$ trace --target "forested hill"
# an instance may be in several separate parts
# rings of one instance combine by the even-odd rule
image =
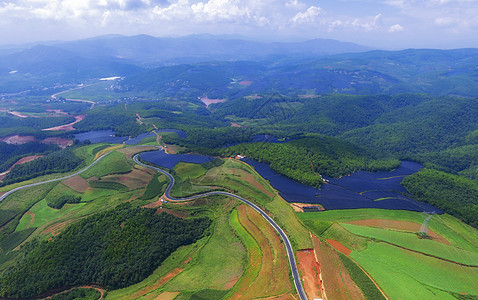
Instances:
[[[306,57],[277,56],[265,58],[260,61],[238,61],[222,62],[214,61],[197,64],[186,64],[156,68],[129,77],[118,84],[118,90],[163,95],[200,96],[204,94],[211,98],[216,97],[227,98],[250,95],[256,93],[268,93],[277,92],[289,96],[306,95],[310,96],[333,93],[360,94],[362,95],[381,94],[425,93],[436,96],[448,95],[467,96],[472,97],[478,95],[478,84],[476,80],[478,73],[478,49],[440,50],[419,50],[411,49],[400,51],[373,51],[361,53],[350,53],[324,57]]]

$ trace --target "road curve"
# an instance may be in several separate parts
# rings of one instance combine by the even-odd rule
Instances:
[[[37,186],[43,184],[62,180],[70,178],[80,174],[88,170],[111,152],[109,152],[99,158],[91,164],[85,168],[73,174],[59,178],[49,180],[30,184],[19,187],[11,190],[4,194],[4,195],[0,196],[0,202],[2,202],[6,197],[15,192],[29,187]]]
[[[287,236],[281,228],[277,225],[275,221],[271,218],[260,208],[251,202],[237,195],[231,193],[220,191],[207,192],[205,193],[184,198],[175,198],[170,195],[170,192],[175,182],[173,176],[167,172],[159,168],[148,165],[141,163],[138,159],[138,153],[133,158],[136,163],[140,165],[160,172],[168,177],[170,181],[165,193],[166,197],[173,201],[187,201],[207,196],[214,195],[223,195],[227,196],[232,197],[246,204],[251,207],[264,217],[273,227],[279,234],[285,244],[290,266],[292,273],[294,281],[295,286],[301,300],[307,300],[307,297],[303,288],[298,271],[292,246]]]

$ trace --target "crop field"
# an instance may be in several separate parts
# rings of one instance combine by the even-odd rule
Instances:
[[[343,264],[338,254],[328,245],[314,236],[312,236],[315,254],[320,265],[326,297],[332,299],[366,299],[359,287],[355,284],[347,270]]]
[[[238,214],[237,216],[239,224],[236,221],[236,226],[241,225],[245,231],[239,230],[237,231],[243,240],[249,252],[249,263],[243,277],[229,294],[231,299],[250,299],[258,297],[267,297],[283,295],[291,293],[292,285],[289,278],[289,270],[285,250],[279,238],[271,226],[256,212],[247,206],[241,205],[238,209]],[[232,214],[231,218],[236,217]]]
[[[276,222],[288,232],[293,246],[297,249],[307,249],[312,247],[308,231],[301,225],[296,216],[293,209],[277,194],[267,181],[260,177],[254,169],[243,162],[231,159],[226,159],[222,165],[209,169],[205,174],[194,179],[189,179],[176,183],[172,191],[173,196],[187,196],[196,193],[210,190],[214,187],[227,189],[244,197],[253,200],[270,211]],[[196,165],[198,170],[201,165]]]
[[[243,272],[243,266],[246,259],[246,250],[234,232],[229,222],[229,217],[226,213],[215,220],[214,231],[207,242],[190,261],[189,267],[168,282],[164,287],[169,291],[194,290],[206,289],[227,290],[231,288],[239,278]]]
[[[404,221],[422,224],[426,217],[424,214],[416,212],[399,210],[365,209],[352,209],[350,210],[331,210],[319,212],[300,213],[296,215],[303,221],[312,220],[320,220],[344,223],[361,220],[379,219],[386,220]],[[428,228],[446,240],[454,247],[474,252],[478,252],[478,230],[467,225],[461,222],[457,219],[447,214],[441,215],[434,215],[430,220],[428,224]]]
[[[113,174],[121,174],[126,173],[132,170],[132,168],[127,162],[125,157],[123,153],[115,152],[109,154],[99,162],[88,170],[80,175],[83,178],[88,178],[95,177],[99,178],[106,175]]]
[[[428,239],[419,239],[415,233],[400,232],[392,230],[347,224],[343,224],[340,225],[350,232],[356,235],[383,241],[405,248],[448,260],[459,263],[478,266],[478,252],[473,252],[460,249]]]
[[[368,272],[382,289],[386,295],[392,299],[454,299],[450,293],[477,295],[478,268],[461,265],[458,263],[476,265],[478,260],[478,247],[476,247],[477,231],[448,215],[435,215],[429,220],[428,228],[434,231],[428,232],[434,239],[419,239],[416,233],[419,229],[426,216],[421,213],[405,211],[366,209],[352,210],[328,211],[314,213],[298,213],[298,217],[313,231],[320,234],[322,238],[336,240],[353,251],[348,255]],[[436,238],[441,235],[441,239]]]
[[[351,257],[357,261],[377,282],[383,289],[388,296],[393,299],[436,299],[437,296],[433,292],[439,293],[441,299],[452,298],[445,292],[436,291],[432,288],[459,293],[464,293],[472,295],[478,295],[478,288],[476,284],[478,281],[478,268],[469,268],[398,248],[384,243],[372,243],[366,250],[359,252],[353,250]]]

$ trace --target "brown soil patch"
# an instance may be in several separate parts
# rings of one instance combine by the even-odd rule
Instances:
[[[79,116],[75,116],[75,121],[71,122],[71,123],[54,127],[43,129],[41,130],[44,131],[72,131],[76,129],[72,126],[75,124],[83,120],[86,116],[87,115],[77,115]]]
[[[41,141],[41,143],[46,144],[54,144],[58,145],[62,149],[67,147],[73,145],[73,141],[69,139],[56,137],[50,137]]]
[[[145,295],[157,289],[166,283],[171,279],[183,271],[182,269],[176,268],[169,273],[163,277],[153,284],[144,288],[143,290],[139,291],[133,295],[130,299],[136,299]]]
[[[185,262],[184,260],[184,264],[188,264],[192,259],[192,257],[189,257]]]
[[[322,298],[321,289],[320,270],[320,266],[316,260],[313,249],[309,249],[307,250],[303,250],[296,252],[297,256],[298,268],[302,276],[303,284],[304,289],[307,295],[308,299],[315,299]]]
[[[23,144],[30,142],[33,142],[37,139],[33,136],[24,136],[16,135],[13,135],[1,138],[0,137],[0,141],[4,142],[8,144],[12,144],[16,145]]]
[[[180,218],[184,218],[183,219],[188,217],[188,214],[184,212],[180,212],[164,208],[160,208],[154,213],[159,214],[163,212],[167,213]]]
[[[231,127],[244,127],[234,122],[231,122]]]
[[[152,177],[153,176],[149,173],[140,169],[133,169],[133,170],[125,174],[109,175],[102,177],[102,180],[117,182],[127,186],[129,190],[133,190],[144,187],[148,184]]]
[[[392,220],[378,219],[368,219],[364,220],[360,220],[347,222],[349,224],[379,228],[404,231],[411,232],[417,232],[420,230],[421,224],[416,223],[409,221]],[[428,232],[427,232],[431,239],[444,244],[451,245],[451,243],[440,235],[429,229],[428,228]]]
[[[88,189],[88,182],[84,179],[78,175],[73,177],[72,177],[65,180],[62,183],[74,190],[78,192],[83,193]]]
[[[350,275],[342,263],[338,254],[329,246],[325,243],[321,241],[315,236],[311,235],[312,240],[314,247],[314,253],[320,265],[321,273],[325,291],[324,298],[331,299],[365,299],[364,295],[351,278]]]
[[[180,292],[163,292],[155,298],[153,299],[156,300],[172,300],[176,298],[176,296],[180,294]]]
[[[139,152],[146,151],[156,150],[159,148],[152,146],[135,146],[133,147],[127,147],[117,150],[117,152],[123,153],[127,155],[131,155],[135,154]]]
[[[12,115],[22,118],[26,118],[30,117],[30,116],[23,114],[19,112],[13,111],[8,112]]]
[[[242,81],[241,81],[237,84],[244,86],[250,86],[253,82],[254,81],[244,80]]]
[[[339,242],[335,240],[331,239],[330,239],[325,240],[337,250],[342,253],[348,256],[351,252],[352,251]]]
[[[204,103],[207,109],[209,106],[210,105],[216,103],[222,103],[228,101],[225,99],[210,99],[206,96],[207,97],[199,97],[200,101]]]
[[[324,211],[325,210],[322,205],[316,204],[298,203],[290,203],[290,204],[296,212],[304,212],[304,207],[316,207],[322,211]]]
[[[0,181],[2,181],[11,170],[17,165],[19,165],[30,162],[43,156],[28,156],[23,158],[22,158],[12,165],[7,171],[0,173]]]

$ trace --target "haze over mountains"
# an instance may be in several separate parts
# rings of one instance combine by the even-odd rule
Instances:
[[[129,36],[109,35],[89,39],[67,42],[57,42],[46,45],[38,45],[0,56],[0,90],[4,94],[24,92],[33,93],[64,84],[79,83],[89,79],[114,76],[127,77],[120,90],[142,89],[161,94],[166,90],[175,93],[179,92],[168,85],[172,79],[182,81],[181,91],[190,90],[187,85],[199,84],[196,94],[189,94],[195,97],[210,91],[209,85],[214,84],[214,90],[224,91],[223,95],[207,95],[221,97],[230,95],[230,79],[234,77],[254,81],[252,86],[242,87],[244,93],[274,91],[283,92],[313,90],[317,93],[337,93],[364,94],[419,92],[442,95],[474,96],[478,90],[476,79],[478,75],[478,49],[441,50],[427,49],[411,49],[399,51],[382,51],[355,44],[326,39],[318,39],[300,42],[284,42],[266,43],[230,37],[199,35],[176,38],[158,38],[146,35]],[[204,62],[215,62],[208,67],[197,65]],[[155,87],[147,86],[150,80]]]

